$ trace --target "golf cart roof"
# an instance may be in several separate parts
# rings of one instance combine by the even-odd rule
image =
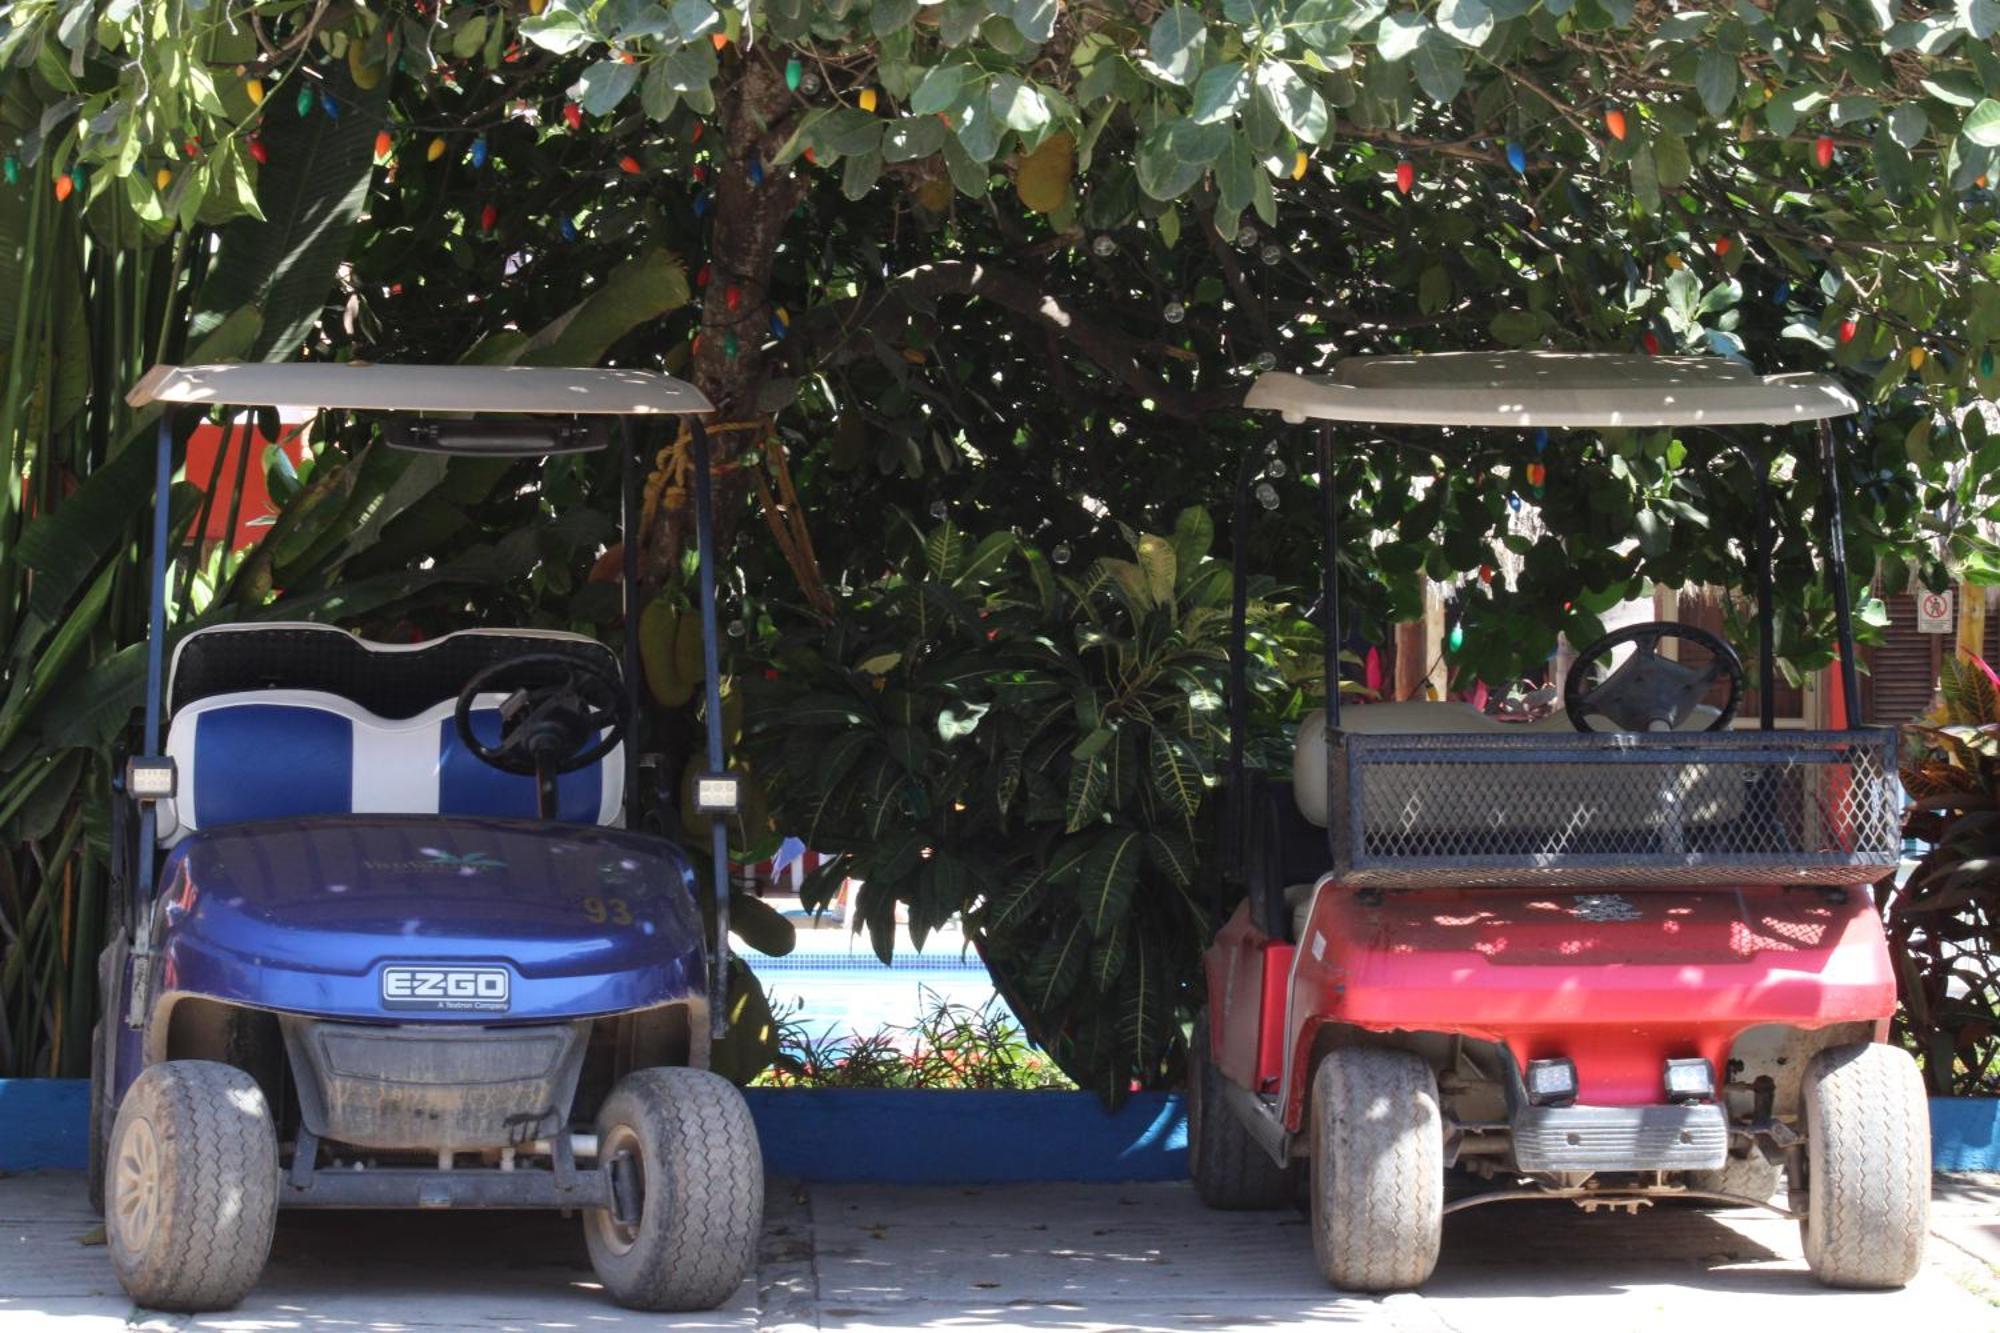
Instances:
[[[280,406],[416,413],[479,413],[529,415],[656,415],[708,413],[713,407],[696,387],[665,374],[646,370],[464,365],[382,365],[356,361],[344,363],[236,363],[193,366],[155,365],[126,396],[133,408],[156,403],[247,407]]]
[[[1856,401],[1834,378],[1814,374],[1760,375],[1743,363],[1717,358],[1504,351],[1349,357],[1336,362],[1330,374],[1307,376],[1275,371],[1260,375],[1246,397],[1246,407],[1279,411],[1290,423],[1311,419],[1379,424],[1521,428],[1776,425],[1849,415],[1859,410]]]

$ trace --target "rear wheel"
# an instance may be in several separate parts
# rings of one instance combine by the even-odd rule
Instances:
[[[1833,1047],[1816,1055],[1806,1069],[1803,1093],[1805,1150],[1792,1159],[1804,1166],[1805,1217],[1801,1224],[1804,1254],[1816,1278],[1832,1287],[1893,1288],[1909,1283],[1921,1268],[1929,1220],[1931,1156],[1927,1101],[1914,1060],[1903,1050],[1876,1042]]]
[[[242,1071],[216,1062],[188,1060],[155,1064],[142,1072],[125,1095],[111,1131],[106,1169],[106,1242],[117,1278],[137,1305],[162,1310],[197,1312],[231,1308],[255,1285],[268,1257],[277,1211],[278,1167],[276,1138],[269,1107],[255,1080]]]
[[[1432,1273],[1440,1250],[1443,1206],[1443,1132],[1435,1077],[1425,1061],[1410,1052],[1389,1049],[1352,1047],[1335,1050],[1324,1059],[1315,1074],[1311,1109],[1311,1220],[1317,1259],[1322,1276],[1335,1287],[1366,1292],[1416,1288]]]
[[[1208,1013],[1204,1009],[1195,1016],[1189,1071],[1188,1127],[1191,1176],[1199,1198],[1208,1207],[1221,1210],[1258,1210],[1288,1206],[1296,1192],[1297,1171],[1279,1166],[1254,1138],[1227,1104],[1225,1093],[1226,1076],[1211,1062]]]
[[[586,1240],[594,1270],[614,1299],[630,1308],[669,1311],[712,1309],[728,1301],[752,1267],[761,1230],[764,1176],[755,1125],[738,1089],[708,1070],[658,1068],[631,1073],[614,1088],[598,1115],[599,1162],[616,1168],[630,1185],[635,1219],[622,1223],[611,1210],[589,1210],[583,1218]]]

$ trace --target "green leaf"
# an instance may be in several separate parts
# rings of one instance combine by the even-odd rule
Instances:
[[[1048,104],[1040,89],[1012,74],[1001,74],[994,79],[990,97],[994,112],[1006,127],[1027,134],[1034,134],[1049,124],[1050,112]]]
[[[931,116],[950,110],[965,100],[985,76],[973,65],[953,63],[938,65],[931,68],[913,93],[909,104],[912,112],[920,116]]]
[[[374,140],[383,116],[383,100],[395,79],[387,76],[371,91],[357,90],[342,70],[327,74],[333,95],[352,111],[338,118],[267,116],[262,131],[270,160],[260,171],[258,195],[266,221],[240,219],[226,226],[200,295],[200,311],[190,326],[195,337],[206,336],[230,313],[248,306],[262,311],[262,331],[251,353],[259,360],[290,360],[326,308],[341,264],[348,262],[354,227],[366,200],[373,171]]]
[[[1091,933],[1082,920],[1073,923],[1066,932],[1046,942],[1031,961],[1026,973],[1027,998],[1037,1014],[1047,1014],[1072,993],[1082,975],[1092,942]]]
[[[1204,789],[1201,770],[1186,742],[1155,728],[1150,733],[1150,775],[1153,789],[1162,802],[1186,821],[1192,821],[1203,799]]]
[[[1457,97],[1465,82],[1465,58],[1460,49],[1440,40],[1425,40],[1412,57],[1411,67],[1419,86],[1433,100],[1441,104],[1449,104]]]
[[[936,115],[918,115],[891,122],[883,134],[881,151],[884,161],[892,163],[921,159],[933,155],[942,148],[949,130]]]
[[[570,90],[570,94],[587,114],[597,116],[609,114],[629,95],[637,82],[640,72],[638,65],[615,60],[597,62],[587,68]]]
[[[1320,94],[1309,86],[1292,66],[1280,60],[1266,60],[1256,68],[1256,81],[1259,93],[1281,124],[1306,143],[1317,144],[1323,140],[1329,128],[1329,111]]]
[[[1183,586],[1191,579],[1211,548],[1214,536],[1214,523],[1207,511],[1199,506],[1191,506],[1181,510],[1176,519],[1171,540]]]
[[[1147,59],[1153,71],[1165,80],[1183,87],[1192,86],[1202,62],[1207,38],[1207,31],[1198,11],[1184,4],[1174,3],[1155,20],[1149,32]]]
[[[1887,126],[1891,138],[1900,146],[1906,149],[1914,149],[1925,137],[1929,129],[1929,121],[1922,107],[1915,103],[1905,103],[1895,108],[1888,117]]]
[[[2000,147],[2000,100],[1987,98],[1980,101],[1967,116],[1961,132],[1968,141],[1980,147],[1989,148]]]
[[[1738,89],[1738,68],[1735,56],[1717,46],[1711,45],[1704,49],[1698,59],[1695,76],[1696,90],[1709,117],[1718,120],[1726,116],[1736,97]]]
[[[1081,866],[1076,899],[1094,938],[1104,939],[1125,919],[1135,890],[1145,849],[1145,836],[1133,830],[1113,829],[1104,833]]]
[[[1072,764],[1065,804],[1065,832],[1074,833],[1097,821],[1103,813],[1110,787],[1108,766],[1100,755]]]
[[[941,523],[926,536],[923,545],[926,569],[931,577],[948,581],[955,579],[963,570],[966,558],[965,534],[954,524],[946,521]]]
[[[1495,25],[1493,17],[1484,0],[1442,0],[1434,14],[1438,30],[1469,47],[1478,48],[1491,36]]]
[[[1219,125],[1201,125],[1186,119],[1175,119],[1163,123],[1139,143],[1135,156],[1135,169],[1140,189],[1149,197],[1163,201],[1175,199],[1202,178],[1208,167],[1230,144],[1233,136],[1227,126]]]
[[[1124,968],[1128,952],[1127,945],[1129,931],[1125,922],[1121,921],[1112,929],[1111,933],[1094,948],[1091,956],[1089,974],[1092,987],[1101,994],[1111,994]]]
[[[1240,62],[1228,62],[1205,69],[1194,86],[1193,106],[1189,118],[1200,124],[1222,123],[1233,117],[1250,93],[1250,76],[1248,67]]]
[[[1384,61],[1395,62],[1400,61],[1414,54],[1430,26],[1419,13],[1400,11],[1384,18],[1379,25],[1376,52]]]
[[[877,38],[887,37],[907,28],[919,9],[919,0],[875,0],[870,12],[870,25],[872,31]]]
[[[1182,835],[1160,831],[1148,835],[1146,858],[1149,864],[1179,887],[1190,888],[1196,882],[1199,865],[1192,841]]]

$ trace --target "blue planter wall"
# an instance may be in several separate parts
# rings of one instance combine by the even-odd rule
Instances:
[[[1187,1171],[1186,1111],[1179,1095],[1137,1094],[1117,1114],[1107,1115],[1088,1093],[932,1092],[752,1089],[748,1094],[770,1175],[820,1182],[863,1182],[946,1185],[1044,1181],[1126,1182],[1185,1179]],[[84,1167],[87,1152],[88,1083],[78,1080],[0,1080],[0,1171]],[[1944,1171],[2000,1171],[2000,1099],[1932,1099],[1934,1165]]]

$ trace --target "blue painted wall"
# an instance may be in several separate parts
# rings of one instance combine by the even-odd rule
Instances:
[[[1062,1180],[1105,1182],[1183,1180],[1187,1172],[1186,1120],[1182,1098],[1167,1094],[1137,1094],[1117,1114],[1107,1115],[1092,1096],[1078,1093],[936,1092],[752,1089],[747,1096],[757,1122],[769,1174],[811,1181],[928,1184],[973,1184]],[[0,1171],[84,1167],[87,1153],[88,1084],[80,1080],[0,1080]],[[1934,1099],[1931,1104],[1934,1162],[1944,1171],[2000,1171],[2000,1099]]]

